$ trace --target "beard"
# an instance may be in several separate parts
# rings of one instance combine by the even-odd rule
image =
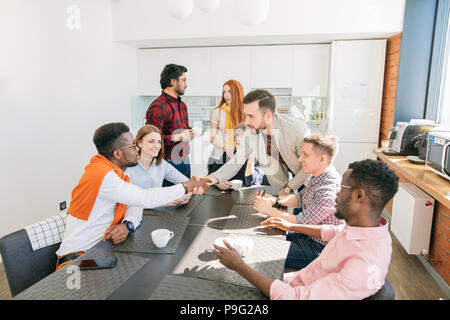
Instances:
[[[338,219],[345,219],[345,214],[344,216],[343,212],[347,212],[348,202],[349,204],[350,197],[346,197],[348,198],[340,200],[339,199],[339,203],[337,198],[336,200],[336,208],[335,217]]]
[[[129,167],[135,167],[138,163],[139,157],[137,157],[135,162],[128,161],[126,164],[127,169]]]
[[[176,91],[179,96],[180,96],[184,95],[185,91],[183,88],[183,90],[178,88],[177,87]]]
[[[339,219],[344,219],[344,217],[341,212],[341,211],[337,209],[335,215],[336,218]]]

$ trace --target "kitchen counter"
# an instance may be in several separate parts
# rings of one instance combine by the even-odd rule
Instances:
[[[380,148],[377,148],[372,150],[376,156],[385,162],[394,170],[409,180],[418,187],[430,195],[437,201],[441,203],[448,208],[450,208],[450,181],[442,177],[425,167],[425,165],[414,164],[407,160],[406,156],[389,156],[382,153]]]

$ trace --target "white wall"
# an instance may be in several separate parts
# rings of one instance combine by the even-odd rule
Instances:
[[[112,4],[114,34],[115,40],[128,42],[139,47],[195,46],[282,43],[329,42],[333,39],[366,39],[376,37],[387,37],[402,31],[404,7],[404,0],[270,0],[270,13],[267,18],[262,24],[250,27],[240,24],[232,15],[232,0],[221,0],[219,8],[211,13],[204,13],[195,7],[191,15],[184,19],[179,19],[172,17],[167,9],[168,1],[156,0],[114,0]]]
[[[65,200],[69,203],[71,191],[80,179],[84,167],[96,152],[92,137],[95,129],[105,123],[120,121],[131,124],[130,97],[137,93],[136,49],[113,41],[111,21],[111,4],[109,0],[1,0],[0,5],[0,134],[2,141],[0,148],[0,166],[3,170],[0,186],[1,207],[0,236],[17,230],[27,225],[59,213],[59,202]],[[65,11],[71,4],[80,7],[80,29],[69,30],[66,24],[68,18],[73,17]]]

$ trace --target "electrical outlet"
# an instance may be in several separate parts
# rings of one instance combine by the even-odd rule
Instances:
[[[66,209],[66,201],[64,201],[59,204],[60,208],[60,211],[62,211]]]

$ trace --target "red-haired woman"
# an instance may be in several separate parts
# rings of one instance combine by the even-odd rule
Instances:
[[[245,120],[245,115],[243,111],[243,104],[242,102],[244,95],[243,87],[237,80],[228,80],[223,86],[221,101],[217,107],[211,112],[210,121],[210,140],[214,147],[208,162],[208,174],[217,170],[234,154],[236,146],[234,131],[235,126]]]

